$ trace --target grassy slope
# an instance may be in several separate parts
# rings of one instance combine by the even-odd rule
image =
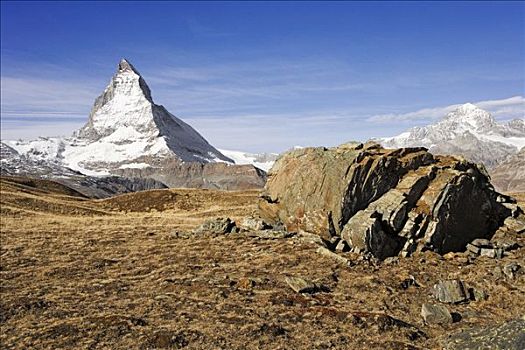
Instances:
[[[457,259],[445,259],[431,253],[400,260],[399,264],[377,266],[350,256],[357,264],[351,268],[338,266],[334,261],[315,253],[316,246],[293,238],[269,241],[234,235],[214,237],[179,234],[174,232],[187,232],[208,217],[225,216],[240,218],[255,211],[257,191],[231,192],[178,189],[149,191],[100,200],[92,200],[66,195],[60,190],[24,188],[2,181],[0,341],[3,348],[109,348],[113,349],[146,348],[279,348],[334,348],[401,349],[438,347],[437,338],[458,329],[497,322],[521,316],[525,309],[524,301],[525,283],[523,279],[511,282],[499,279],[493,273],[495,266],[525,260],[523,249],[503,260],[479,259],[472,265]],[[424,325],[419,314],[422,303],[430,300],[430,289],[437,279],[460,278],[489,293],[489,300],[448,307],[463,316],[461,321],[445,327]],[[317,280],[330,288],[330,292],[312,296],[295,294],[283,281],[287,274]],[[371,321],[363,321],[362,315],[387,314],[407,322],[422,330],[429,338],[418,336],[414,329],[392,325],[380,317]],[[402,282],[413,275],[421,286],[403,289]],[[524,238],[512,237],[525,245]]]

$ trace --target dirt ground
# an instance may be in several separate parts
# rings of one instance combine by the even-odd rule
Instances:
[[[316,253],[317,246],[296,237],[270,240],[249,237],[241,233],[215,236],[191,234],[191,230],[207,218],[228,216],[236,220],[256,212],[257,191],[231,192],[180,189],[156,190],[120,196],[104,200],[89,200],[55,185],[1,179],[0,343],[4,349],[275,349],[438,349],[442,338],[457,330],[477,326],[494,324],[525,315],[525,282],[523,276],[511,281],[495,273],[495,268],[513,262],[524,263],[525,249],[515,250],[501,260],[480,258],[471,263],[459,255],[453,258],[444,258],[430,252],[386,264],[364,260],[355,255],[346,254],[353,262],[351,267],[339,265],[336,261]],[[457,315],[454,324],[442,326],[424,324],[420,314],[422,303],[433,302],[430,290],[437,280],[458,278],[488,294],[488,300],[446,306]],[[284,280],[287,275],[314,280],[325,287],[324,291],[312,295],[295,293]],[[508,237],[524,246],[524,237]]]

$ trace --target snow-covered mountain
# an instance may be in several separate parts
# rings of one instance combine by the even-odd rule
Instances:
[[[513,120],[507,123],[497,123],[490,113],[470,103],[466,103],[448,114],[440,121],[434,124],[422,127],[415,127],[395,137],[375,139],[384,146],[393,148],[422,146],[427,148],[435,154],[449,154],[460,155],[472,161],[485,164],[490,169],[503,161],[510,155],[516,154],[525,144],[525,118]]]
[[[220,149],[218,150],[227,157],[233,160],[237,164],[249,164],[253,165],[258,168],[268,172],[273,165],[277,158],[278,158],[279,154],[275,153],[246,153],[241,151],[237,151]]]
[[[207,142],[196,130],[169,112],[162,106],[154,103],[150,90],[145,81],[135,68],[127,60],[121,60],[116,73],[103,93],[96,99],[86,124],[70,137],[41,138],[30,141],[3,141],[1,155],[2,175],[19,175],[57,179],[76,189],[84,190],[90,196],[104,196],[125,191],[155,188],[159,186],[228,189],[246,189],[263,187],[266,180],[266,172],[255,168],[253,164],[265,165],[263,158],[253,156],[253,161],[246,161],[247,165],[236,165],[232,159],[226,156]]]
[[[21,155],[33,160],[57,162],[66,167],[90,175],[105,175],[117,169],[155,167],[167,161],[184,163],[189,162],[207,163],[212,162],[233,162],[210,144],[193,128],[169,112],[162,106],[154,103],[150,90],[142,76],[127,60],[123,59],[118,65],[117,71],[104,91],[96,100],[92,109],[87,123],[70,137],[64,138],[42,138],[31,141],[5,141],[6,144],[14,149]]]

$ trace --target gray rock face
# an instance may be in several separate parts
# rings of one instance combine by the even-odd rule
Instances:
[[[510,156],[490,171],[493,184],[498,190],[506,192],[525,192],[525,146],[516,154]]]
[[[145,190],[167,188],[162,182],[147,178],[131,178],[115,176],[103,176],[99,177],[82,175],[83,174],[63,166],[60,163],[43,160],[37,160],[21,155],[12,148],[2,142],[0,156],[1,170],[0,174],[3,176],[18,176],[52,180],[62,184],[80,193],[89,198],[105,198],[120,194]]]
[[[233,190],[258,189],[264,186],[267,176],[265,172],[251,165],[233,165],[225,163],[198,163],[194,162],[190,163],[166,162],[154,167],[150,167],[142,169],[119,169],[114,171],[114,173],[124,177],[145,178],[152,178],[162,182],[171,187],[199,188]]]
[[[13,148],[1,141],[0,146],[0,162],[1,166],[0,174],[4,176],[29,176],[48,179],[53,178],[62,177],[81,176],[82,174],[64,166],[58,161],[50,161],[32,158],[28,156],[22,155]]]
[[[76,177],[62,178],[55,178],[54,181],[61,183],[81,193],[90,198],[107,198],[119,194],[156,189],[160,189],[167,188],[167,186],[160,182],[153,179],[129,178],[114,176],[103,177],[81,176]]]
[[[497,325],[463,330],[450,335],[442,340],[443,347],[448,350],[466,350],[483,349],[506,350],[520,350],[525,349],[525,318],[513,320]]]
[[[207,220],[200,226],[194,230],[194,233],[199,234],[206,233],[218,235],[231,233],[236,227],[236,223],[229,218],[217,218],[215,219],[211,219]]]
[[[446,307],[442,305],[437,305],[424,303],[426,304],[422,304],[421,315],[426,323],[431,324],[451,324],[453,321],[452,315]]]
[[[433,286],[433,294],[435,298],[441,302],[446,303],[451,303],[455,304],[467,301],[470,298],[467,294],[467,290],[463,282],[459,280],[449,280],[447,281],[441,281]]]
[[[332,148],[307,148],[288,152],[281,156],[271,170],[259,206],[261,217],[271,223],[282,223],[290,231],[316,233],[328,242],[332,236],[339,236],[356,252],[370,253],[380,259],[396,255],[407,256],[417,251],[432,250],[442,254],[453,251],[463,251],[467,243],[477,238],[490,238],[497,229],[504,226],[504,220],[512,215],[512,199],[495,192],[484,170],[464,160],[446,156],[434,156],[422,148],[411,148],[392,150],[384,149],[376,144],[360,144],[354,143]]]

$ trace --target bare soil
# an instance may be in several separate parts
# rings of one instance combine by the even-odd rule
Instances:
[[[352,267],[340,266],[336,261],[316,253],[317,246],[294,237],[270,240],[257,239],[240,233],[216,236],[191,234],[191,230],[208,218],[226,216],[236,220],[256,212],[257,191],[228,192],[208,190],[173,189],[148,191],[101,200],[90,200],[48,183],[32,184],[2,178],[1,185],[0,344],[6,349],[288,349],[438,349],[442,338],[459,329],[497,323],[522,316],[525,312],[525,282],[523,276],[511,281],[494,272],[495,268],[513,262],[524,264],[524,249],[515,250],[501,260],[480,258],[471,263],[461,254],[443,257],[430,252],[386,264],[363,260],[356,255],[346,254],[354,262]],[[425,325],[420,315],[422,303],[433,302],[430,290],[437,280],[458,278],[488,294],[488,300],[446,306],[455,313],[456,322],[447,326]],[[324,285],[323,291],[312,295],[295,293],[284,281],[286,276],[302,277]],[[509,238],[525,246],[525,238],[516,236]]]

